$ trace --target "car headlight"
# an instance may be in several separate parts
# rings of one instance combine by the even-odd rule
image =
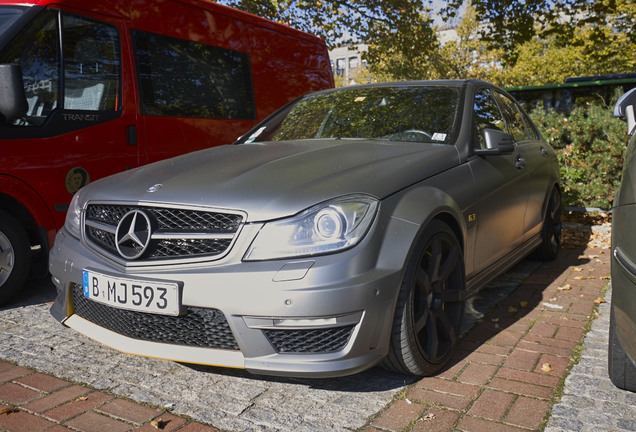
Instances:
[[[364,195],[353,195],[328,201],[308,209],[293,217],[267,223],[262,227],[243,259],[250,261],[307,256],[330,253],[352,247],[360,241],[366,233],[374,218],[378,204],[377,199]]]
[[[65,228],[70,234],[79,239],[80,237],[81,208],[79,202],[79,192],[74,194],[74,195],[69,206],[66,216],[65,223]]]

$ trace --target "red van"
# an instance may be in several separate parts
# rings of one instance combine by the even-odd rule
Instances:
[[[74,192],[92,180],[182,153],[231,142],[282,105],[307,92],[334,87],[327,48],[321,39],[273,22],[205,0],[101,0],[95,3],[81,0],[0,0],[0,304],[5,303],[22,285],[31,268],[46,272],[46,259],[57,229],[63,226],[66,210]]]

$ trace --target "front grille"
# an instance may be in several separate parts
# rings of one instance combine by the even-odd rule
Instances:
[[[239,351],[239,349],[232,332],[223,313],[215,309],[196,308],[192,307],[186,309],[186,313],[180,316],[168,316],[145,313],[114,308],[90,300],[83,295],[83,290],[80,285],[74,284],[73,293],[74,313],[87,320],[99,326],[128,337],[139,340],[177,345]]]
[[[318,329],[278,330],[263,330],[266,337],[277,352],[282,353],[332,353],[344,349],[348,342],[355,326],[350,325],[342,327]]]
[[[162,260],[206,257],[216,259],[224,255],[230,248],[243,221],[243,216],[238,214],[175,208],[103,204],[88,204],[85,217],[84,228],[85,236],[89,244],[117,258],[121,258],[116,245],[116,233],[118,224],[125,215],[133,210],[141,210],[146,214],[151,222],[152,236],[147,248],[136,260],[141,262]]]

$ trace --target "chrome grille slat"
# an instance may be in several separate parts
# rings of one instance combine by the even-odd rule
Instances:
[[[243,215],[237,214],[196,209],[125,205],[101,203],[92,203],[87,206],[84,222],[84,231],[87,242],[95,248],[119,260],[123,259],[117,251],[116,240],[117,226],[122,218],[132,210],[142,210],[153,222],[153,231],[147,252],[135,261],[139,263],[163,260],[210,258],[219,258],[229,250],[243,221]]]

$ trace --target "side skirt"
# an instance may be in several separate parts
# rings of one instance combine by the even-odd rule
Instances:
[[[474,294],[496,278],[504,273],[531,253],[542,243],[540,232],[527,241],[521,246],[492,265],[472,277],[466,281],[467,293],[469,296]]]

